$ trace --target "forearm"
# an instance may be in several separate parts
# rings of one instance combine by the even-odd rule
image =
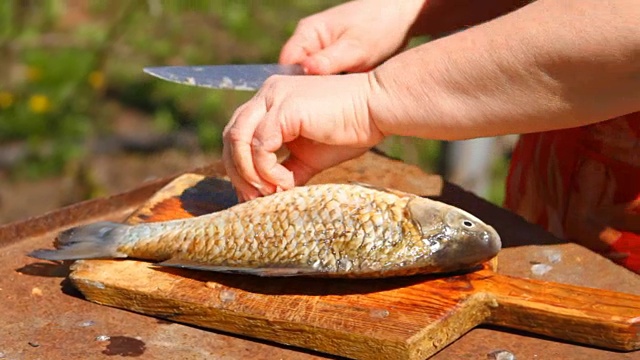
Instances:
[[[517,9],[527,4],[531,0],[497,0],[489,1],[467,0],[423,0],[421,10],[410,30],[410,36],[427,35],[435,36],[478,24],[489,20]]]
[[[507,15],[457,34],[422,45],[392,58],[371,73],[372,95],[369,104],[372,119],[383,133],[449,140],[541,131],[579,126],[640,110],[640,39],[637,31],[640,27],[640,7],[636,1],[540,0]]]

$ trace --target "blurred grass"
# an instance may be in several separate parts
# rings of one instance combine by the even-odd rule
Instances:
[[[137,109],[144,115],[153,131],[165,134],[186,129],[195,133],[201,151],[215,153],[220,151],[222,130],[235,108],[248,99],[252,93],[213,90],[178,85],[150,77],[142,72],[142,67],[159,65],[276,62],[282,46],[300,18],[342,2],[337,0],[307,1],[286,0],[272,1],[179,0],[114,1],[103,0],[0,0],[0,143],[27,142],[29,153],[23,160],[10,168],[13,178],[36,178],[60,174],[68,164],[88,156],[88,145],[91,140],[114,134],[114,122],[121,107]],[[383,145],[384,150],[395,156],[416,164],[429,171],[436,171],[440,152],[440,142],[425,140],[390,138]],[[500,184],[496,183],[489,195],[490,201],[499,202],[502,195]],[[497,164],[496,174],[503,172],[504,164]],[[418,38],[413,45],[427,40]]]
[[[332,5],[338,1],[267,1],[181,0],[165,1],[50,0],[34,1],[7,0],[0,3],[0,63],[0,78],[5,79],[0,86],[0,142],[27,141],[32,151],[23,163],[13,169],[14,174],[32,178],[59,173],[68,161],[83,156],[87,138],[103,136],[111,131],[110,121],[114,114],[106,103],[115,100],[127,106],[141,109],[151,116],[154,129],[161,132],[170,132],[180,128],[188,128],[196,132],[202,149],[206,151],[219,151],[221,130],[234,109],[252,94],[217,91],[181,86],[155,79],[141,72],[144,66],[170,64],[239,63],[276,61],[280,47],[293,29],[298,19],[310,13]],[[39,150],[46,142],[48,151]]]

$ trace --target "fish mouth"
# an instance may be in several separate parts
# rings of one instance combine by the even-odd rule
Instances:
[[[496,230],[491,227],[489,232],[488,230],[485,234],[488,249],[493,255],[494,257],[500,251],[502,247],[502,243],[500,235],[498,234]]]
[[[497,255],[501,248],[501,239],[497,233],[489,229],[484,231],[478,237],[478,234],[464,236],[458,239],[450,238],[446,245],[434,254],[434,260],[433,264],[442,272],[448,272],[469,269],[488,261]]]
[[[457,257],[460,262],[475,263],[481,263],[495,257],[501,249],[502,245],[501,239],[497,231],[491,225],[487,224],[474,215],[462,210],[461,212],[450,212],[445,215],[445,227],[455,240],[450,242],[451,250],[450,258]],[[463,225],[467,220],[471,222],[473,227]]]
[[[502,245],[501,239],[498,233],[494,229],[487,225],[488,229],[484,230],[479,236],[469,236],[468,241],[462,241],[467,245],[461,251],[460,258],[465,258],[470,262],[480,263],[489,260],[497,255],[501,249]]]

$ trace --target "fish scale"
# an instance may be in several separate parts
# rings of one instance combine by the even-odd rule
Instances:
[[[413,194],[359,184],[323,184],[299,187],[239,204],[218,212],[186,219],[131,225],[112,223],[89,224],[60,234],[57,241],[58,250],[39,250],[31,254],[35,257],[57,259],[108,257],[128,257],[157,261],[162,266],[174,266],[215,271],[240,272],[264,276],[292,276],[296,275],[358,277],[380,277],[451,271],[470,268],[494,257],[502,246],[497,232],[479,219],[459,208]]]

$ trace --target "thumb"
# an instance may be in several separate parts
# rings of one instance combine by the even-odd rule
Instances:
[[[336,74],[344,71],[355,72],[365,70],[366,66],[367,55],[363,48],[355,42],[351,40],[339,40],[303,61],[302,65],[307,69],[308,73],[322,75]]]
[[[348,160],[352,159],[361,155],[368,151],[369,147],[354,147],[330,145],[321,143],[305,138],[299,138],[286,144],[290,154],[286,160],[282,162],[282,166],[289,170],[293,174],[295,185],[303,185],[319,172]]]

